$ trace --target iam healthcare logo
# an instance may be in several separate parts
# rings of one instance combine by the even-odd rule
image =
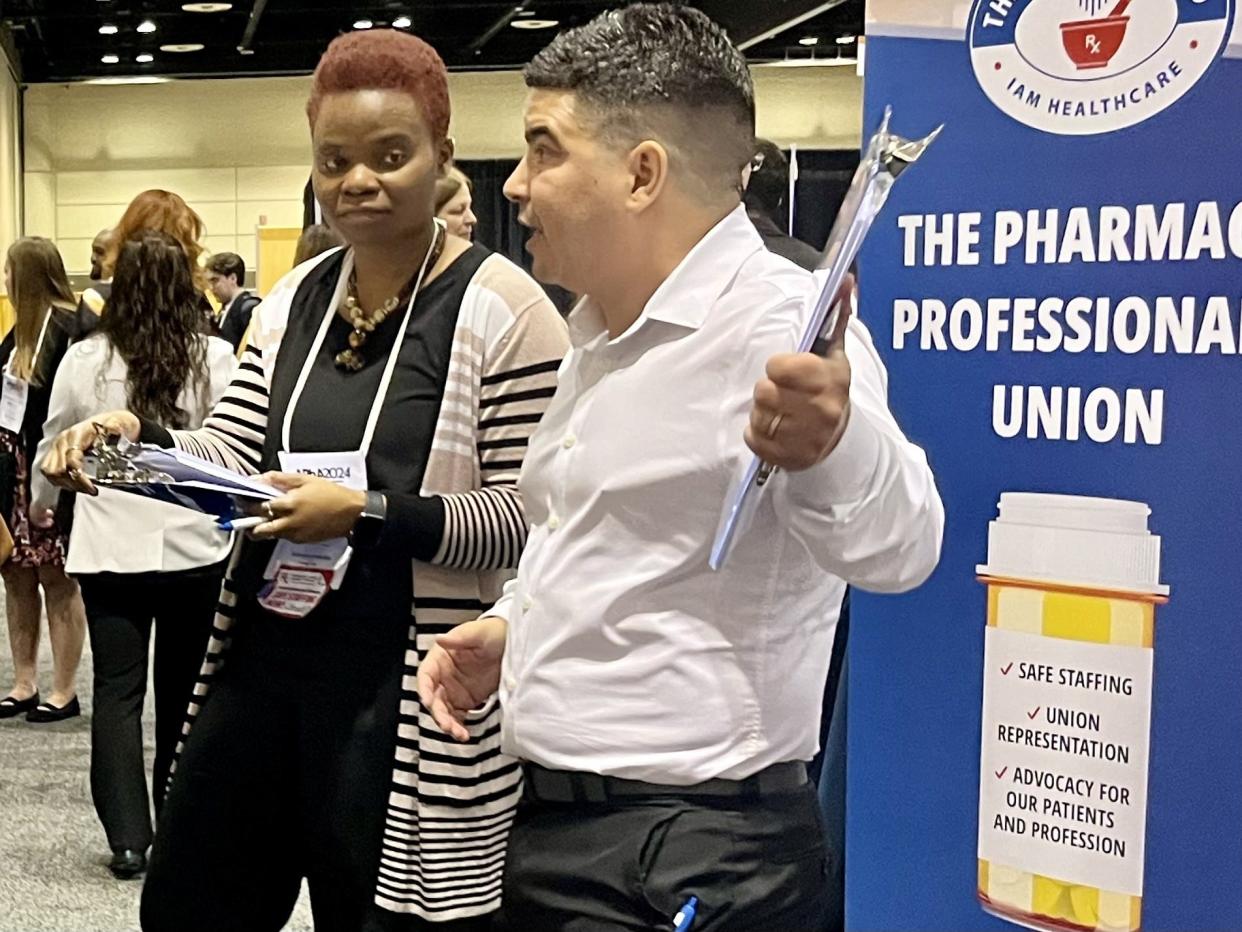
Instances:
[[[1236,0],[975,0],[968,29],[974,70],[984,92],[1004,112],[1030,127],[1061,135],[1090,135],[1110,132],[1141,123],[1177,102],[1204,76],[1221,55],[1231,31]]]

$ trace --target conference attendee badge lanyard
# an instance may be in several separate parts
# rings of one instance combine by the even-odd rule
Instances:
[[[13,352],[3,371],[3,392],[0,398],[0,428],[16,433],[21,433],[28,401],[29,381],[12,375],[12,364],[17,354],[16,342]],[[43,343],[53,311],[50,307],[44,318],[32,357],[32,368],[37,365]]]
[[[438,229],[428,248],[369,414],[360,448],[354,451],[301,453],[291,452],[291,426],[297,405],[347,287],[353,260],[351,253],[343,265],[334,295],[305,361],[286,410],[282,427],[282,449],[279,456],[282,471],[326,478],[354,491],[365,491],[368,487],[366,460],[385,398],[389,389],[417,298],[439,235]],[[267,610],[287,618],[303,618],[320,604],[328,591],[340,588],[353,553],[346,537],[313,544],[297,544],[283,540],[278,542],[265,571],[266,584],[259,593],[259,602]]]

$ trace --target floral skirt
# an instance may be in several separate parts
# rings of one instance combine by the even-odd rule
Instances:
[[[56,527],[42,528],[32,525],[29,519],[30,495],[30,473],[26,449],[17,436],[6,430],[0,430],[0,455],[14,463],[13,476],[12,508],[4,517],[14,541],[14,549],[8,562],[15,566],[33,568],[47,565],[64,566],[68,540]]]

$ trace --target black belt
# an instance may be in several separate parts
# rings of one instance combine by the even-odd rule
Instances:
[[[789,793],[805,785],[808,781],[805,763],[796,761],[789,761],[772,765],[749,777],[737,780],[713,779],[686,786],[667,785],[574,771],[553,770],[529,763],[524,766],[525,794],[534,800],[551,803],[601,803],[632,800],[644,797],[715,797],[753,800]]]

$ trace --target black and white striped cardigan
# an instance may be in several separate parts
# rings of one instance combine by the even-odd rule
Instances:
[[[438,636],[489,608],[516,566],[528,532],[517,483],[528,440],[555,390],[556,371],[569,346],[565,324],[538,285],[508,260],[493,254],[482,263],[466,288],[455,329],[445,391],[424,476],[422,494],[443,497],[446,521],[439,551],[430,563],[415,562],[411,621],[402,687],[398,737],[375,900],[380,907],[440,922],[482,914],[497,909],[508,832],[518,800],[521,777],[518,763],[500,752],[499,706],[493,701],[468,721],[471,740],[462,745],[441,732],[416,700],[417,665]],[[326,256],[299,267],[282,280],[256,310],[251,336],[234,380],[200,430],[172,432],[176,447],[247,475],[258,472],[265,433],[272,370],[297,288],[309,271]],[[228,646],[237,601],[232,581],[236,550],[221,595],[213,634],[183,729],[182,743],[189,734]]]

